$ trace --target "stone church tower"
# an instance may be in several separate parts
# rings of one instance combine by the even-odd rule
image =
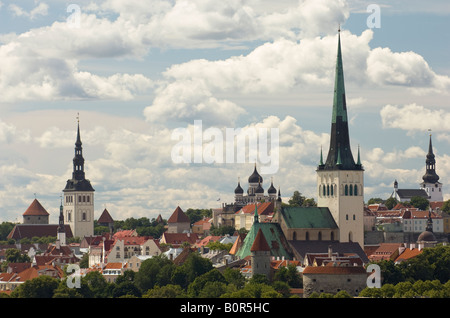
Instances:
[[[320,158],[320,163],[316,171],[317,175],[318,203],[318,207],[328,207],[339,228],[339,242],[358,242],[363,249],[364,245],[364,229],[363,222],[364,200],[364,179],[364,171],[360,161],[359,147],[358,150],[358,156],[356,164],[352,153],[350,143],[343,70],[341,50],[340,32],[339,30],[334,95],[332,116],[330,144],[327,159],[323,162],[322,151]]]
[[[63,211],[65,220],[70,226],[74,237],[80,237],[81,239],[86,236],[92,236],[94,233],[94,190],[89,180],[85,178],[84,164],[84,160],[82,152],[82,144],[80,136],[80,127],[78,122],[77,138],[75,144],[75,155],[73,159],[73,169],[72,178],[67,181],[65,189],[63,190],[64,196],[64,204]]]
[[[442,183],[439,182],[439,177],[436,172],[435,167],[436,169],[436,163],[435,156],[433,152],[431,133],[430,135],[429,144],[429,148],[426,157],[426,171],[424,176],[422,177],[423,181],[420,185],[421,189],[424,189],[428,195],[429,201],[434,202],[434,201],[438,202],[442,202],[443,200]]]

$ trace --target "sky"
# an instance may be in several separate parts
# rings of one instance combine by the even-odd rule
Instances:
[[[306,197],[316,198],[316,170],[322,149],[326,157],[329,142],[338,32],[340,28],[351,146],[355,158],[359,147],[364,170],[365,200],[376,197],[386,199],[392,194],[394,180],[399,181],[399,188],[418,188],[425,170],[425,158],[431,133],[436,160],[436,170],[443,184],[444,200],[450,199],[447,180],[450,176],[450,62],[450,5],[447,0],[420,1],[304,0],[237,0],[223,1],[201,0],[104,1],[0,0],[0,221],[20,222],[27,208],[36,197],[50,214],[50,223],[57,222],[62,191],[71,175],[78,120],[80,126],[86,175],[95,189],[95,218],[106,208],[116,221],[131,217],[168,218],[176,208],[217,208],[234,201],[234,190],[239,179],[246,192],[255,161],[259,171],[268,165],[260,150],[243,159],[220,160],[208,145],[221,145],[229,151],[226,132],[267,131],[270,160],[278,168],[262,174],[265,191],[272,181],[286,202],[297,189]],[[180,163],[173,153],[177,149],[192,160]],[[191,142],[196,146],[181,148],[182,142]],[[174,139],[174,132],[185,132]]]

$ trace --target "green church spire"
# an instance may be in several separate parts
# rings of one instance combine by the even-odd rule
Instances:
[[[335,74],[335,78],[333,102],[331,126],[330,143],[329,151],[325,162],[323,165],[319,165],[318,170],[357,170],[361,169],[361,166],[356,165],[351,151],[348,124],[348,118],[347,111],[342,58],[340,32],[339,28],[338,39],[338,43]]]

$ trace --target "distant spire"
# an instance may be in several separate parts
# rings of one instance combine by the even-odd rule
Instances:
[[[320,154],[320,164],[319,162],[320,166],[321,166],[325,165],[323,163],[323,152],[322,147],[321,145]]]
[[[428,152],[426,156],[426,172],[424,176],[421,178],[427,183],[434,183],[438,182],[439,178],[440,177],[436,174],[435,167],[436,162],[435,160],[435,156],[433,152],[432,141],[431,133],[430,132],[429,143]]]
[[[358,144],[358,152],[357,161],[357,165],[361,165],[360,154],[360,147]]]
[[[78,180],[83,180],[85,179],[84,166],[84,160],[82,152],[82,144],[80,134],[80,128],[79,115],[78,113],[77,120],[77,136],[75,144],[75,156],[73,160],[73,179]]]
[[[259,217],[257,209],[257,202],[255,202],[255,206],[254,219],[254,223],[259,223]]]

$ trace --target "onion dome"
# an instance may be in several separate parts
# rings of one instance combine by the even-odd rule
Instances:
[[[259,193],[257,194],[261,193],[264,193],[264,189],[262,187],[260,181],[258,185],[258,186],[255,191],[255,193]]]
[[[263,179],[257,171],[256,167],[256,163],[254,169],[254,170],[251,176],[248,178],[248,182],[250,183],[254,183],[263,182]]]
[[[234,193],[237,194],[243,194],[244,192],[243,188],[240,186],[240,181],[238,181],[238,184],[236,188],[235,189]]]
[[[272,180],[271,185],[268,190],[268,194],[276,194],[277,192],[277,191],[273,185],[273,181]]]

